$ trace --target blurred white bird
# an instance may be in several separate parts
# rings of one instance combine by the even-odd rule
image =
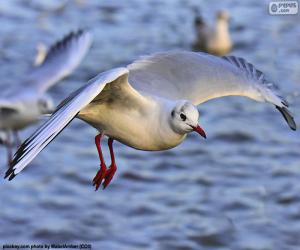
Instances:
[[[216,21],[213,27],[208,26],[203,20],[201,16],[198,14],[195,19],[194,23],[196,34],[196,39],[193,45],[193,47],[195,50],[207,52],[211,54],[222,56],[230,52],[232,48],[232,43],[230,35],[228,26],[229,16],[228,12],[224,11],[219,11],[216,16]]]
[[[268,81],[262,73],[244,59],[232,56],[222,58],[203,53],[187,52],[168,52],[155,54],[138,60],[124,68],[113,69],[100,74],[72,94],[60,104],[50,118],[30,137],[24,142],[15,154],[11,167],[6,173],[5,178],[13,179],[19,173],[76,117],[86,122],[97,129],[101,133],[95,137],[95,141],[99,155],[101,167],[93,180],[96,190],[102,183],[104,188],[109,184],[116,171],[116,166],[113,148],[113,140],[117,140],[126,145],[140,150],[157,151],[169,149],[174,147],[181,143],[189,132],[195,131],[205,138],[205,133],[198,123],[199,114],[196,105],[200,104],[214,98],[232,95],[245,96],[260,102],[266,102],[274,105],[281,112],[291,129],[296,130],[296,125],[287,108],[287,102],[278,94],[274,84]],[[108,142],[111,158],[111,165],[108,169],[105,164],[100,144],[101,138],[105,135],[109,138]]]
[[[50,48],[43,61],[40,65],[31,70],[22,80],[22,85],[18,86],[17,91],[11,92],[1,97],[0,98],[0,131],[2,131],[2,143],[7,147],[8,157],[8,164],[11,160],[13,142],[11,140],[11,134],[14,134],[15,141],[19,141],[17,131],[20,130],[37,122],[41,114],[45,114],[51,112],[53,109],[53,103],[49,96],[46,95],[46,91],[62,79],[72,73],[82,60],[91,46],[92,36],[90,32],[82,30],[75,33],[71,33],[55,44]]]

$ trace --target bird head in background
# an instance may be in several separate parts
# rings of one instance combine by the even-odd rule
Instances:
[[[205,23],[202,17],[200,16],[196,16],[194,20],[194,26],[197,27],[204,27],[205,25]]]
[[[217,20],[222,21],[220,20],[228,22],[230,20],[230,16],[228,12],[224,10],[219,10],[221,11],[218,11],[216,16]]]
[[[38,99],[38,108],[40,113],[43,114],[50,114],[52,113],[54,109],[54,105],[52,100],[51,98],[47,96],[44,96]]]
[[[170,116],[171,116],[170,121],[171,128],[177,133],[180,134],[185,134],[194,131],[198,133],[203,137],[206,138],[206,135],[204,131],[199,125],[198,123],[199,115],[198,109],[190,102],[185,100],[182,100],[177,102],[175,106],[172,110]]]

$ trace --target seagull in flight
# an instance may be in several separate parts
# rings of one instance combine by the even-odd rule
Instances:
[[[0,98],[0,143],[4,144],[7,148],[8,156],[8,165],[10,165],[12,158],[12,147],[11,134],[14,134],[14,140],[20,145],[20,140],[17,132],[37,122],[42,114],[46,114],[53,111],[54,106],[52,100],[46,93],[48,89],[49,89],[65,77],[72,73],[80,63],[86,54],[90,47],[92,42],[92,36],[90,32],[84,30],[80,30],[74,33],[72,32],[56,43],[50,48],[42,63],[32,69],[22,80],[22,85],[19,85],[17,91],[10,91]]]
[[[244,96],[260,102],[264,102],[274,105],[280,112],[292,130],[296,130],[296,125],[292,116],[287,108],[289,104],[278,94],[276,86],[266,78],[264,74],[244,59],[232,56],[227,56],[222,58],[204,53],[177,51],[171,52],[159,53],[139,59],[126,67],[115,68],[99,74],[84,86],[72,93],[69,97],[62,101],[50,118],[23,143],[15,154],[11,167],[7,171],[5,177],[11,180],[19,173],[75,118],[79,118],[98,130],[99,134],[94,137],[100,160],[100,168],[93,180],[93,184],[97,190],[101,184],[106,188],[111,181],[117,169],[112,143],[116,140],[128,146],[139,150],[150,151],[166,150],[175,147],[185,139],[187,134],[194,131],[206,139],[206,134],[199,124],[199,113],[196,106],[212,99],[225,96]],[[108,145],[110,153],[111,164],[108,168],[105,163],[100,144],[101,140],[104,136],[108,136]]]

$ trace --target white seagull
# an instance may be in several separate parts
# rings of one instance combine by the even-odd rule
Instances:
[[[5,178],[12,179],[26,167],[37,155],[43,149],[76,117],[86,122],[98,130],[99,134],[95,138],[100,160],[100,169],[93,180],[96,190],[102,183],[104,189],[109,184],[116,171],[116,166],[113,148],[113,141],[116,140],[126,145],[136,149],[148,151],[158,151],[173,148],[182,142],[188,133],[194,131],[198,132],[201,136],[206,137],[204,130],[198,124],[199,113],[196,106],[211,99],[230,95],[245,96],[260,102],[266,102],[274,105],[281,112],[291,129],[296,130],[296,125],[287,108],[288,104],[282,97],[278,95],[274,84],[268,81],[262,72],[258,70],[244,59],[232,56],[222,58],[203,53],[189,52],[167,52],[152,55],[136,61],[126,67],[116,68],[102,73],[89,81],[87,85],[83,86],[63,101],[49,119],[30,137],[23,143],[16,153],[11,166],[6,173]],[[100,145],[100,141],[104,135],[108,137],[108,142],[111,158],[111,164],[109,168],[106,167]]]
[[[228,26],[229,16],[228,12],[224,11],[219,11],[216,16],[216,21],[213,27],[207,25],[199,14],[195,19],[194,23],[196,34],[196,40],[193,45],[194,49],[210,53],[216,55],[222,56],[227,54],[231,51],[232,47],[232,42]]]
[[[69,34],[55,44],[50,48],[43,61],[39,66],[32,69],[22,80],[22,85],[18,86],[17,91],[11,92],[0,98],[0,131],[2,134],[2,140],[0,140],[7,148],[8,154],[8,163],[10,163],[12,156],[11,152],[12,148],[11,135],[13,133],[15,137],[15,141],[20,141],[17,132],[22,129],[33,124],[39,120],[41,114],[52,112],[54,107],[52,101],[49,96],[46,95],[46,91],[62,79],[72,73],[82,60],[91,46],[92,36],[90,32],[82,30],[77,31],[79,32]]]

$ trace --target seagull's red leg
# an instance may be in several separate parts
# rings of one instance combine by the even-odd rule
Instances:
[[[104,159],[103,154],[101,148],[101,142],[102,134],[98,134],[95,138],[95,143],[98,151],[100,162],[100,169],[97,173],[93,180],[93,186],[95,186],[95,190],[99,190],[98,189],[101,184],[103,180],[106,175],[107,170]]]
[[[117,169],[117,167],[115,161],[114,153],[113,148],[113,139],[109,138],[108,143],[111,159],[111,164],[109,168],[107,169],[104,182],[103,185],[103,189],[104,189],[108,186],[112,179]]]

